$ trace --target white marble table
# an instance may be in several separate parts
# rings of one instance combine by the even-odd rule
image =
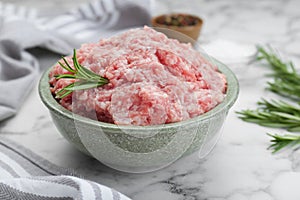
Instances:
[[[269,72],[267,68],[257,63],[247,64],[239,65],[246,70],[238,74],[240,81],[240,94],[236,103],[230,111],[222,132],[222,136],[213,151],[204,159],[199,159],[197,153],[181,159],[170,166],[159,171],[145,174],[128,174],[112,170],[102,165],[97,161],[79,152],[63,139],[59,134],[51,120],[47,110],[40,100],[36,88],[31,93],[16,116],[0,125],[0,134],[20,143],[45,158],[60,166],[73,168],[89,179],[114,188],[134,199],[151,200],[155,199],[176,200],[300,200],[300,151],[292,151],[288,150],[273,156],[267,148],[270,143],[266,132],[282,133],[281,130],[270,129],[241,121],[237,118],[235,111],[255,107],[255,102],[261,98],[280,98],[265,90],[267,79],[264,75]],[[200,15],[205,22],[200,40],[200,44],[222,38],[253,45],[270,43],[287,57],[300,65],[300,1],[296,0],[285,1],[281,0],[248,1],[230,0],[225,1],[217,0],[213,1],[195,0],[177,1],[163,1],[156,4],[153,10],[153,14],[157,14],[171,11],[184,11]],[[60,56],[41,51],[33,52],[39,56],[41,65],[45,68],[55,62]],[[33,5],[46,10],[47,6],[56,7],[55,1],[46,4],[36,0],[24,1],[8,1],[20,4]],[[72,1],[64,1],[64,10],[67,6]]]

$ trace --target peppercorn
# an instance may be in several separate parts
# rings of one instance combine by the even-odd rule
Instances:
[[[191,26],[196,25],[199,21],[198,19],[192,16],[185,15],[179,14],[175,14],[173,15],[167,15],[162,17],[157,20],[157,23],[170,26]]]

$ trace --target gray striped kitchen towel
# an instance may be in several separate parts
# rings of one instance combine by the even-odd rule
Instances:
[[[0,137],[0,200],[7,200],[17,199],[24,200],[69,200],[73,199],[84,200],[129,200],[129,198],[113,189],[84,179],[73,170],[59,167],[40,157],[29,150],[3,137]]]
[[[87,4],[84,4],[75,10],[49,20],[48,18],[42,18],[37,21],[41,28],[47,30],[53,30],[61,35],[71,35],[81,41],[83,41],[89,38],[89,40],[97,40],[101,37],[106,37],[115,33],[122,29],[125,29],[129,27],[148,25],[150,21],[150,0],[94,0]]]
[[[35,10],[22,7],[17,7],[12,4],[4,4],[0,2],[0,122],[14,115],[17,111],[32,88],[39,73],[39,66],[43,63],[38,63],[35,57],[28,52],[27,49],[37,47],[45,48],[63,55],[70,54],[73,48],[77,48],[82,43],[98,40],[121,31],[123,29],[135,26],[148,25],[150,17],[150,0],[94,0],[75,9],[64,14],[53,17],[42,16]]]

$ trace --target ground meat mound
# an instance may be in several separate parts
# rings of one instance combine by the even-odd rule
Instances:
[[[158,32],[148,27],[138,29],[133,29],[108,39],[102,39],[98,43],[84,44],[77,51],[77,57],[80,64],[100,75],[109,79],[109,84],[96,88],[78,91],[61,99],[57,99],[60,104],[67,109],[81,115],[104,122],[114,123],[120,125],[152,125],[176,122],[195,117],[204,113],[210,110],[223,101],[226,91],[226,79],[224,75],[219,72],[216,66],[210,63],[197,51],[189,44],[180,43],[176,40],[167,38],[164,34]],[[57,64],[50,70],[50,89],[54,96],[62,88],[75,81],[72,79],[56,79],[54,75],[70,73]],[[71,56],[66,58],[72,66]]]

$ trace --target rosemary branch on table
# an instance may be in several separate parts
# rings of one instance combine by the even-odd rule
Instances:
[[[269,75],[274,78],[274,82],[268,82],[268,89],[280,95],[295,99],[300,100],[300,75],[295,68],[294,64],[291,61],[287,62],[282,61],[282,60],[277,52],[270,47],[268,47],[268,50],[264,49],[264,48],[259,46],[258,49],[258,53],[257,60],[266,60],[271,67],[273,71],[273,73]]]
[[[79,63],[76,56],[76,50],[74,49],[72,58],[73,64],[73,69],[68,62],[63,56],[62,59],[65,63],[63,64],[62,62],[58,62],[59,65],[70,73],[71,74],[63,74],[55,75],[56,79],[60,79],[64,78],[71,79],[76,79],[77,81],[68,85],[57,92],[56,97],[57,98],[63,98],[67,96],[76,90],[81,90],[94,88],[105,85],[105,84],[110,83],[108,79],[101,76],[88,69],[80,64]]]
[[[268,100],[263,99],[257,103],[259,107],[255,110],[250,110],[250,109],[239,111],[241,112],[236,112],[239,116],[239,118],[245,121],[249,122],[256,123],[262,126],[277,128],[282,128],[286,129],[291,132],[300,132],[300,106],[293,105],[283,101],[279,100],[272,100],[268,101]]]
[[[272,100],[268,101],[263,99],[257,103],[259,107],[255,110],[243,110],[237,113],[241,119],[247,122],[250,122],[258,124],[262,126],[270,127],[275,128],[282,128],[286,129],[290,132],[300,132],[300,106],[293,105],[280,100]],[[271,135],[273,134],[268,133],[269,136],[272,137],[271,142],[272,144],[268,147],[275,153],[282,149],[287,147],[300,146],[300,135],[295,135],[287,134],[282,136],[277,134]]]
[[[272,153],[275,153],[284,148],[289,147],[296,148],[296,149],[300,147],[300,135],[292,135],[288,134],[284,135],[273,134],[267,133],[271,138],[272,136],[271,143],[272,143],[269,147],[268,149],[272,149],[273,150]]]
[[[242,120],[258,124],[262,126],[277,128],[283,128],[290,132],[300,132],[300,93],[300,75],[295,68],[294,64],[291,62],[284,62],[276,52],[270,47],[267,49],[259,46],[258,48],[257,61],[265,60],[270,66],[273,71],[273,73],[269,75],[274,78],[273,82],[268,82],[268,89],[277,94],[298,101],[298,105],[293,105],[284,101],[278,100],[272,100],[268,101],[264,99],[257,102],[259,107],[255,110],[243,110],[239,112],[236,112]],[[282,135],[266,133],[272,138],[271,141],[272,144],[268,147],[275,153],[284,148],[288,147],[293,147],[300,148],[300,135],[294,135],[288,134]]]

